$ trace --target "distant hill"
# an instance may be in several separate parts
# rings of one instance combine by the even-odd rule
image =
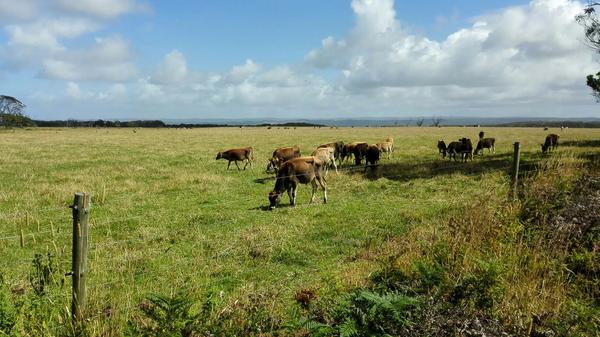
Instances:
[[[434,121],[430,118],[352,118],[330,119],[265,119],[257,118],[255,119],[176,119],[154,120],[69,120],[56,120],[52,121],[38,120],[33,121],[37,126],[44,127],[144,127],[193,128],[226,127],[332,127],[382,127],[405,126],[415,126],[422,120],[422,126],[431,126]],[[557,127],[564,126],[572,128],[600,128],[600,118],[575,118],[571,119],[551,118],[540,118],[522,117],[482,118],[460,117],[442,118],[439,126],[488,126],[511,127]]]

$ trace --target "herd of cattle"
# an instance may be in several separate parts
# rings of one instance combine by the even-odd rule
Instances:
[[[338,173],[337,161],[340,165],[353,156],[356,167],[361,165],[364,158],[365,162],[364,172],[369,168],[375,168],[382,154],[390,158],[394,150],[394,139],[390,136],[383,142],[371,145],[365,142],[355,142],[346,144],[342,141],[319,145],[309,156],[302,157],[299,146],[285,147],[275,149],[267,164],[266,172],[276,172],[276,181],[274,189],[269,194],[270,209],[274,209],[279,203],[285,191],[289,195],[291,205],[295,206],[298,184],[311,184],[312,188],[311,204],[314,200],[316,191],[321,186],[324,196],[324,202],[327,203],[327,185],[325,179],[329,169],[333,168]],[[456,161],[458,156],[463,163],[477,154],[483,154],[483,149],[488,149],[491,153],[495,153],[495,138],[485,138],[484,132],[480,131],[477,145],[474,149],[470,138],[462,138],[447,145],[443,140],[439,140],[437,146],[441,157]],[[217,153],[216,160],[223,159],[228,160],[227,170],[233,161],[239,170],[238,160],[244,164],[244,171],[248,165],[252,168],[253,154],[253,147],[231,149]],[[554,150],[558,145],[559,136],[555,134],[549,134],[541,145],[543,153]]]

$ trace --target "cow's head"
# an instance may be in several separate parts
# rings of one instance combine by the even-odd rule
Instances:
[[[222,153],[223,152],[218,152],[216,158],[216,160],[223,158]]]
[[[271,172],[271,170],[277,173],[279,166],[279,160],[276,156],[275,158],[271,158],[269,159],[267,164],[266,171],[267,173]]]
[[[279,203],[281,199],[282,194],[281,192],[271,191],[268,196],[270,205],[269,204],[269,209],[272,210],[276,208],[276,207]]]

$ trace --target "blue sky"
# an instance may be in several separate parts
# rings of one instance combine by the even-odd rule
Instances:
[[[124,119],[133,118],[367,117],[462,116],[566,116],[596,116],[597,107],[585,85],[585,76],[598,68],[591,51],[583,45],[581,28],[572,20],[584,4],[573,0],[489,1],[447,1],[436,3],[393,0],[213,1],[65,0],[0,0],[0,93],[19,97],[28,105],[27,113],[36,118]]]

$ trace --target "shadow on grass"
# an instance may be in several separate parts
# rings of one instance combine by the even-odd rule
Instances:
[[[474,160],[463,163],[459,161],[450,161],[447,159],[439,159],[429,162],[395,162],[391,163],[383,161],[379,163],[379,167],[375,170],[368,170],[364,177],[370,180],[376,180],[382,178],[398,181],[408,181],[416,179],[430,178],[461,173],[467,175],[477,175],[485,172],[500,171],[504,171],[507,175],[511,173],[513,162],[512,154],[497,154],[491,155],[475,156]],[[534,170],[542,154],[529,153],[522,153],[520,163],[520,172]],[[362,170],[357,170],[353,174],[363,174]]]
[[[271,176],[267,177],[259,178],[253,180],[255,184],[256,183],[263,184],[270,182],[274,182],[276,180],[275,176]]]
[[[270,209],[269,205],[265,205],[254,207],[247,210],[256,211],[274,211],[280,209],[294,208],[295,207],[288,203],[281,203],[274,209]]]
[[[268,205],[261,205],[263,206],[252,207],[254,208],[250,208],[247,210],[254,211],[270,211],[270,209]]]
[[[559,146],[578,147],[593,147],[600,148],[600,140],[574,140],[572,141],[567,141],[561,142],[560,141]]]

